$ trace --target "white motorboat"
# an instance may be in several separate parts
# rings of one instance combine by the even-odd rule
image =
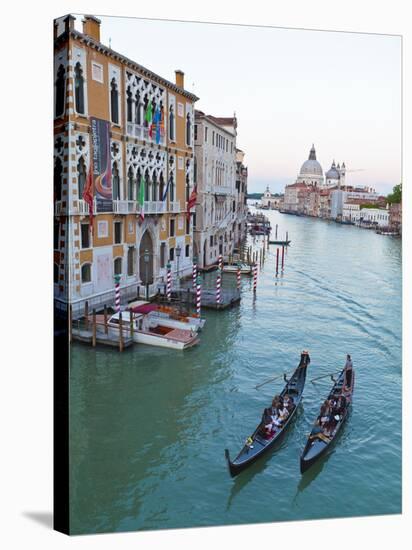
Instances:
[[[223,267],[223,272],[236,274],[238,270],[238,264],[225,264]],[[244,275],[251,275],[252,273],[252,267],[249,265],[241,262],[240,267],[240,273]]]
[[[199,343],[197,332],[193,329],[181,329],[166,325],[161,321],[140,313],[133,313],[132,317],[133,327],[133,340],[138,343],[173,349],[183,350],[193,346]],[[109,318],[108,323],[109,331],[118,336],[119,324],[119,313],[115,313]],[[122,320],[122,326],[125,334],[131,334],[130,325],[130,315],[123,311]]]
[[[169,305],[163,305],[140,301],[129,303],[127,309],[135,314],[144,314],[152,321],[158,322],[166,326],[187,330],[195,330],[196,332],[202,329],[206,321],[196,316],[188,315]]]

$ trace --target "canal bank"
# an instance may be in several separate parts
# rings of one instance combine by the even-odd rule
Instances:
[[[251,292],[252,279],[243,276],[241,304],[222,312],[202,312],[207,319],[200,345],[184,353],[141,346],[119,352],[74,344],[72,348],[71,399],[71,519],[74,532],[79,533],[217,525],[390,513],[400,513],[401,501],[401,241],[314,219],[284,215],[274,211],[265,213],[282,236],[287,230],[292,241],[286,252],[284,275],[275,276],[276,246],[271,245],[258,280],[256,296]],[[223,454],[226,446],[234,453],[254,427],[272,395],[282,389],[281,379],[256,391],[253,387],[271,376],[294,370],[303,348],[309,349],[312,359],[301,408],[283,444],[234,480],[229,477]],[[312,384],[310,379],[343,367],[346,352],[352,354],[357,375],[353,411],[333,453],[302,478],[299,472],[299,456],[319,405],[328,392],[331,380]],[[391,412],[383,416],[383,390]]]

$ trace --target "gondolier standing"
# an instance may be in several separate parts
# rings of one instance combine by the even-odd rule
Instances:
[[[352,373],[353,365],[351,357],[348,353],[347,355],[345,367],[345,374],[344,389],[348,390],[351,388],[352,382]]]

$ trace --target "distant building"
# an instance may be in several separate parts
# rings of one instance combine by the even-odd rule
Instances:
[[[359,215],[359,223],[364,226],[387,227],[389,226],[389,208],[384,209],[380,208],[361,208]]]
[[[402,203],[396,203],[389,206],[389,226],[395,231],[402,233]]]
[[[272,194],[270,190],[268,185],[267,187],[261,198],[261,206],[265,208],[272,209],[277,209],[279,208],[280,196]]]
[[[309,154],[308,159],[302,165],[299,173],[295,183],[316,186],[323,186],[324,182],[323,170],[320,164],[316,158],[316,152],[313,144]]]

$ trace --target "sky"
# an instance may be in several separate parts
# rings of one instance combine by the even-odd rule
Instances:
[[[238,121],[238,146],[246,152],[245,163],[248,167],[248,192],[261,192],[268,185],[273,192],[283,191],[285,185],[294,182],[302,164],[308,157],[310,148],[313,142],[324,172],[328,170],[333,160],[345,164],[347,169],[346,184],[366,185],[386,194],[401,181],[401,38],[397,36],[274,28],[148,20],[101,16],[101,41],[120,53],[173,82],[176,68],[185,72],[185,88],[199,96],[196,108],[215,116],[232,116],[235,111]],[[81,30],[81,17],[77,15],[76,28]]]

